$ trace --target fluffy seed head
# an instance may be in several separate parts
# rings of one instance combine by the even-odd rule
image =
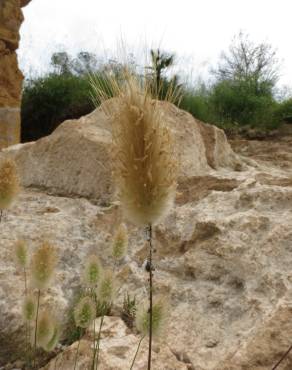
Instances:
[[[14,247],[14,251],[15,261],[18,267],[22,268],[26,268],[28,265],[28,249],[27,244],[25,240],[20,239],[18,240],[17,240]]]
[[[159,335],[162,331],[164,327],[167,316],[167,305],[165,300],[162,296],[155,299],[153,304],[152,317],[152,329],[153,335]],[[136,321],[135,321],[138,331],[144,335],[148,335],[149,333],[150,318],[149,309],[149,303],[144,303],[138,310],[136,316]]]
[[[166,127],[162,113],[157,100],[153,100],[146,82],[139,81],[138,77],[125,73],[122,84],[113,79],[111,83],[111,91],[114,91],[116,97],[111,101],[102,104],[102,108],[112,124],[113,150],[113,172],[124,212],[130,221],[140,226],[157,223],[168,211],[174,199],[178,166],[174,142],[170,130]],[[104,101],[105,97],[98,84],[93,83],[93,87],[99,100]]]
[[[102,273],[102,267],[99,258],[95,255],[91,255],[86,258],[83,274],[83,281],[86,287],[95,287],[99,281],[101,277]]]
[[[59,341],[60,333],[60,327],[59,325],[55,320],[53,328],[53,332],[52,336],[49,340],[43,347],[43,349],[47,352],[51,352],[55,348]]]
[[[10,159],[5,159],[0,164],[0,210],[3,210],[9,208],[17,195],[20,189],[18,176],[15,163]]]
[[[97,294],[98,300],[103,304],[111,304],[115,296],[116,290],[116,286],[114,278],[113,272],[109,270],[106,270],[100,283],[99,286]]]
[[[32,281],[33,286],[38,289],[43,289],[47,288],[50,284],[54,275],[56,265],[57,261],[56,253],[54,247],[47,241],[43,241],[39,248],[35,252],[32,257],[31,266],[31,270],[30,268],[31,273]]]
[[[54,333],[54,329],[55,321],[49,311],[45,310],[40,315],[38,319],[37,330],[36,336],[37,338],[37,345],[42,347],[46,346],[52,337]]]
[[[35,319],[37,307],[37,301],[34,295],[32,294],[30,294],[26,296],[23,302],[22,309],[22,315],[25,321],[31,321]]]
[[[74,317],[75,323],[77,327],[87,328],[95,318],[96,316],[96,310],[95,305],[91,298],[89,297],[83,297],[79,302],[75,308],[74,313]]]
[[[119,260],[123,258],[126,255],[128,247],[128,234],[126,225],[122,223],[123,224],[120,224],[115,234],[113,239],[112,252],[112,256],[113,256],[115,260]]]

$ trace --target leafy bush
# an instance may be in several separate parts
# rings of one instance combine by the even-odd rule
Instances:
[[[66,119],[78,118],[91,112],[94,107],[90,97],[90,86],[88,76],[77,76],[70,74],[64,74],[60,75],[55,73],[47,76],[26,81],[24,85],[23,93],[21,114],[22,126],[22,141],[28,141],[35,140],[41,137],[49,134],[62,122]]]
[[[276,119],[280,122],[285,122],[292,123],[292,98],[289,98],[280,103],[278,103],[277,107],[275,110],[275,115]]]
[[[221,81],[214,85],[213,90],[210,96],[210,104],[214,113],[214,119],[216,123],[223,124],[234,124],[240,126],[248,125],[252,127],[275,128],[278,124],[278,123],[274,115],[274,111],[276,104],[271,94],[267,93],[258,93],[248,81],[229,81]]]

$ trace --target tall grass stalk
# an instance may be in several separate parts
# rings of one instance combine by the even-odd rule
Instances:
[[[138,343],[138,345],[133,359],[132,362],[130,369],[131,370],[132,370],[136,360],[137,356],[139,352],[140,347],[142,342],[145,337],[146,336],[142,336]]]

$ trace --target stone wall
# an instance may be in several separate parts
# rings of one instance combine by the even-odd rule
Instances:
[[[18,67],[16,51],[19,45],[19,31],[23,18],[21,7],[27,5],[30,0],[0,0],[0,149],[19,142],[20,138],[20,110],[21,88],[23,76]]]

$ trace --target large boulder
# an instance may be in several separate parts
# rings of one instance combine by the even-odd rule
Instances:
[[[101,203],[106,202],[112,198],[113,190],[111,175],[110,155],[111,147],[111,134],[109,122],[100,107],[90,114],[77,120],[69,120],[60,125],[52,134],[35,142],[10,147],[4,153],[15,158],[19,168],[23,185],[28,186],[42,187],[56,194],[65,195],[81,196],[97,200]],[[232,150],[223,131],[213,126],[202,123],[186,112],[181,110],[169,103],[161,102],[160,106],[166,123],[174,133],[176,140],[177,151],[180,161],[180,175],[181,179],[210,173],[214,170],[222,168],[237,169],[241,167],[241,160]]]

